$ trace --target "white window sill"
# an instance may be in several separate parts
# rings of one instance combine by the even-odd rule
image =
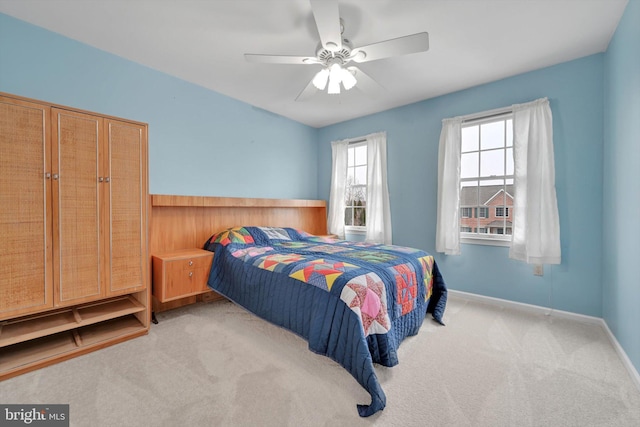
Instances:
[[[352,226],[345,226],[345,233],[362,235],[366,235],[366,227]]]
[[[492,246],[507,247],[511,247],[511,238],[494,238],[472,237],[466,237],[460,236],[460,243],[464,244],[483,245]]]

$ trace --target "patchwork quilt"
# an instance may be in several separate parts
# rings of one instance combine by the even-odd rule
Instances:
[[[434,319],[441,324],[447,297],[446,285],[432,256],[421,250],[402,246],[343,241],[309,234],[292,228],[234,227],[213,235],[205,244],[205,249],[216,252],[207,284],[210,288],[266,320],[297,333],[308,341],[310,350],[329,357],[342,365],[372,397],[370,405],[357,405],[360,416],[369,416],[385,407],[386,398],[375,373],[373,362],[390,367],[398,364],[397,348],[405,337],[417,334],[426,314],[431,312]]]

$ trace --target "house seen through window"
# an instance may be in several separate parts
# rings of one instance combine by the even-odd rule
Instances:
[[[509,240],[512,233],[514,182],[514,172],[512,115],[509,113],[495,117],[475,120],[462,124],[461,160],[460,225],[461,238],[467,242],[480,239],[489,240]]]
[[[367,147],[366,142],[349,144],[347,155],[347,176],[345,196],[345,226],[350,227],[366,227],[366,206],[367,184]]]

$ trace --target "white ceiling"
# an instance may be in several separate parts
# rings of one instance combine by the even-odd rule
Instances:
[[[309,0],[0,0],[0,12],[34,24],[106,51],[308,125],[319,127],[370,114],[596,53],[605,52],[628,0],[339,0],[340,14],[344,21],[344,35],[355,47],[425,31],[430,35],[430,51],[359,64],[360,68],[386,88],[383,93],[373,96],[354,89],[337,96],[319,92],[305,102],[295,102],[296,97],[319,69],[319,65],[276,65],[249,63],[243,58],[243,53],[253,53],[314,56],[319,39]]]

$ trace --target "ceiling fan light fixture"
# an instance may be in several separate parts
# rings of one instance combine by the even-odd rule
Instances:
[[[357,82],[357,80],[354,75],[351,71],[347,69],[341,68],[341,73],[342,83],[345,89],[349,90],[355,86]]]
[[[342,76],[341,75],[342,68],[337,64],[335,64],[330,67],[329,75],[328,94],[340,94],[340,85]]]
[[[327,93],[331,95],[336,94],[340,94],[340,85],[339,81],[330,79],[329,82],[328,89]]]
[[[334,63],[329,66],[330,78],[336,78],[340,81],[340,74],[342,69],[340,65],[338,63]]]
[[[313,84],[316,88],[320,90],[324,90],[327,84],[328,79],[330,74],[328,69],[324,68],[318,72],[313,79]]]

